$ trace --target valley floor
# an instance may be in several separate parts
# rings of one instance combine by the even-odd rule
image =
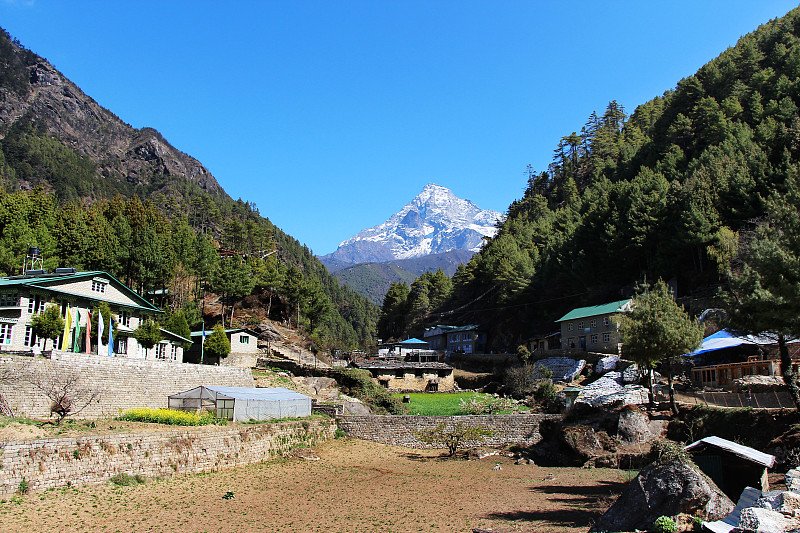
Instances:
[[[547,468],[530,465],[515,465],[510,458],[491,456],[481,460],[443,459],[440,450],[415,450],[356,440],[342,439],[331,441],[313,450],[320,460],[285,457],[268,462],[218,472],[161,480],[149,480],[146,484],[130,487],[103,486],[62,489],[24,495],[0,503],[0,529],[4,532],[41,531],[82,532],[176,531],[192,533],[299,532],[470,532],[473,528],[492,529],[496,532],[585,532],[594,520],[607,509],[630,476],[624,471],[609,469]],[[499,462],[501,470],[492,469]]]

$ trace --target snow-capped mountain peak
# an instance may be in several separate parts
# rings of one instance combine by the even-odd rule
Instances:
[[[384,223],[362,231],[340,244],[337,250],[324,257],[348,263],[375,262],[414,258],[458,249],[462,250],[479,251],[484,236],[492,236],[497,232],[496,223],[503,216],[495,211],[481,209],[471,201],[459,198],[444,186],[428,183],[418,195]]]

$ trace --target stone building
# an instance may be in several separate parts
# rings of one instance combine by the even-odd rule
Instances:
[[[631,300],[627,299],[594,306],[584,307],[574,309],[556,321],[560,326],[562,349],[578,350],[599,353],[619,354],[620,349],[620,340],[617,326],[612,317],[618,313],[629,311],[631,307]]]
[[[412,362],[358,361],[353,364],[358,368],[368,370],[379,384],[392,391],[401,392],[447,392],[455,389],[455,383],[453,373],[453,368],[446,364],[437,362]]]

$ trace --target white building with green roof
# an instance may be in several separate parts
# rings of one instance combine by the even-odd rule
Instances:
[[[627,299],[594,306],[583,307],[574,309],[555,322],[560,323],[562,345],[562,349],[572,349],[599,353],[618,354],[620,350],[620,341],[616,324],[613,319],[613,315],[631,310],[631,300]]]
[[[61,268],[50,274],[42,270],[30,271],[26,274],[0,278],[0,352],[34,352],[53,347],[60,351],[149,359],[162,359],[181,362],[183,358],[182,344],[191,342],[170,332],[162,331],[163,340],[148,351],[139,345],[132,334],[143,320],[163,312],[103,270],[79,272],[71,268]],[[53,305],[57,306],[65,320],[65,331],[53,345],[54,341],[36,338],[31,323],[33,317]],[[109,304],[114,324],[111,347],[97,343],[99,318],[92,313],[103,301]],[[86,332],[90,327],[93,333],[87,338]],[[110,325],[103,323],[103,329],[107,332]]]

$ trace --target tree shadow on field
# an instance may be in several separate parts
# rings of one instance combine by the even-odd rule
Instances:
[[[554,485],[532,486],[529,491],[547,495],[548,502],[561,504],[558,509],[525,510],[490,513],[486,518],[500,520],[515,521],[544,522],[551,526],[559,527],[588,528],[607,510],[623,489],[625,482],[602,481],[589,485],[572,485],[564,486]]]
[[[403,457],[412,461],[422,462],[437,461],[449,461],[463,459],[463,457],[455,456],[449,456],[446,451],[439,455],[435,456],[431,456],[418,453],[409,452],[401,455]]]
[[[495,513],[491,513],[486,517],[490,519],[519,522],[521,521],[534,522],[545,522],[549,526],[577,528],[589,528],[603,512],[598,510],[574,509],[554,509],[556,510],[522,511],[516,511]]]

